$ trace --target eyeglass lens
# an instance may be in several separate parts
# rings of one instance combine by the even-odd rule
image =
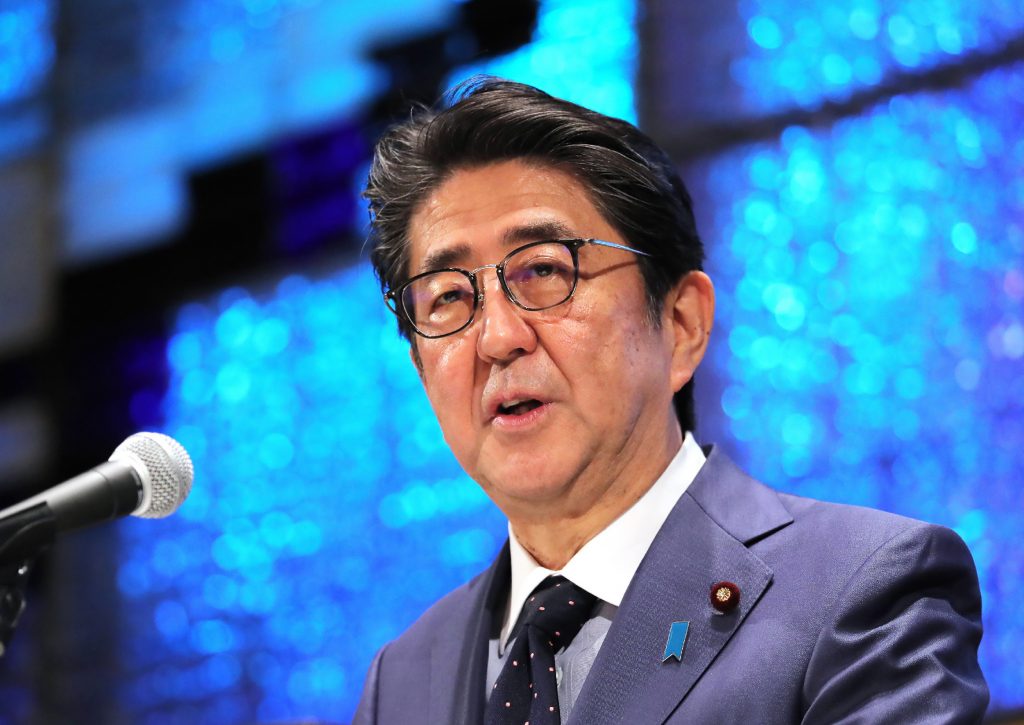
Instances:
[[[576,267],[572,253],[567,245],[557,242],[529,245],[516,251],[506,259],[503,265],[503,274],[505,286],[514,303],[528,310],[540,310],[560,304],[571,296],[576,280]],[[428,336],[437,336],[456,331],[467,323],[473,315],[475,291],[468,275],[455,271],[440,271],[417,278],[403,290],[401,299],[404,310],[415,327]]]

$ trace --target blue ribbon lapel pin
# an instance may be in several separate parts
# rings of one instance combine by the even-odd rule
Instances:
[[[682,660],[689,629],[689,621],[673,622],[670,628],[662,662],[666,662],[674,656],[680,663]]]

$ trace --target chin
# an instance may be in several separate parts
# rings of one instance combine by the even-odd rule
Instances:
[[[554,466],[548,461],[539,461],[535,459],[519,463],[506,459],[503,465],[496,470],[487,472],[481,479],[484,490],[501,509],[514,508],[523,509],[538,505],[551,504],[564,499],[576,478],[577,471],[571,466]]]

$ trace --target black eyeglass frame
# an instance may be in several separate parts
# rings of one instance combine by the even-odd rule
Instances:
[[[622,250],[646,257],[654,257],[652,254],[620,244],[594,238],[577,238],[573,239],[561,239],[541,240],[529,243],[512,250],[499,263],[483,265],[470,271],[455,267],[430,270],[414,276],[395,289],[386,291],[383,296],[385,304],[392,313],[409,323],[415,333],[427,339],[438,339],[455,334],[465,329],[473,323],[477,311],[484,302],[483,288],[478,285],[477,274],[486,269],[495,269],[498,281],[506,298],[521,309],[532,312],[550,309],[565,303],[574,295],[579,279],[579,249],[589,244]],[[509,288],[504,275],[505,267],[509,259],[527,249],[538,245],[557,243],[564,245],[570,252],[574,267],[573,281],[568,293],[563,299],[555,303],[541,307],[529,307],[520,302]],[[437,335],[427,334],[418,328],[401,300],[406,289],[419,279],[442,272],[455,272],[464,275],[469,281],[473,291],[473,306],[467,321],[457,329]]]

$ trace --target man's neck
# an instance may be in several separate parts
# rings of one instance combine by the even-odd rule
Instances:
[[[559,511],[553,507],[547,507],[536,516],[510,517],[510,523],[518,541],[542,567],[558,571],[588,542],[631,507],[647,492],[666,468],[682,444],[682,434],[677,424],[668,435],[656,455],[638,456],[633,465],[613,473],[613,479],[603,488],[604,494],[579,514]]]

